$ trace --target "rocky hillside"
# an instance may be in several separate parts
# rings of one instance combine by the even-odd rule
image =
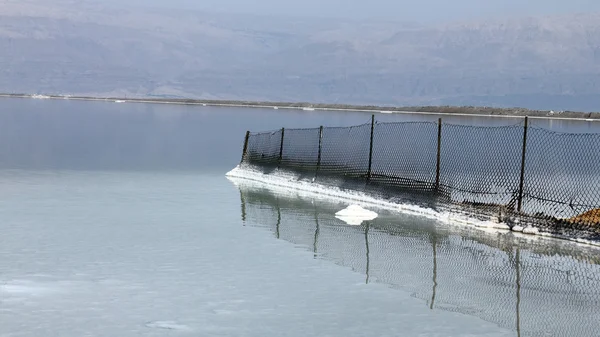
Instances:
[[[411,105],[424,104],[476,104],[562,110],[600,110],[600,14],[586,14],[557,17],[523,18],[492,22],[472,22],[435,26],[427,26],[390,22],[327,21],[295,18],[280,18],[124,8],[99,8],[89,4],[64,0],[48,4],[39,0],[13,0],[0,3],[0,91],[58,94],[153,96],[322,102],[339,103]]]

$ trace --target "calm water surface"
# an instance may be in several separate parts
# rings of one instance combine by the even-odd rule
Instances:
[[[322,125],[350,125],[369,121],[368,113],[329,113],[62,101],[4,100],[0,102],[0,322],[0,336],[475,336],[592,336],[599,330],[600,275],[597,250],[555,241],[530,242],[508,234],[487,234],[445,227],[433,221],[383,212],[377,220],[355,227],[346,226],[332,216],[346,204],[286,194],[224,178],[224,174],[238,163],[244,131]],[[566,124],[561,127],[584,130],[586,124]],[[408,118],[388,115],[384,118]]]

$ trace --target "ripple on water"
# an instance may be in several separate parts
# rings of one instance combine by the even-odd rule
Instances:
[[[175,321],[166,320],[164,321],[151,321],[146,323],[145,326],[149,328],[180,331],[191,331],[192,329],[188,326],[184,324],[179,323]]]
[[[0,284],[0,294],[19,296],[40,296],[58,292],[61,290],[59,288],[45,285],[34,282],[28,281],[11,281]]]

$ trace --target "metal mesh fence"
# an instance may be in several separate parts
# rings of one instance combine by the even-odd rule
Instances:
[[[544,129],[534,127],[529,129],[525,170],[525,181],[523,197],[524,212],[542,217],[550,215],[564,220],[562,224],[577,226],[593,226],[600,223],[600,213],[598,209],[600,202],[600,135],[596,134],[573,134],[552,132]]]
[[[319,174],[334,175],[340,176],[346,178],[366,178],[368,169],[370,145],[371,125],[367,124],[349,127],[327,127],[323,128],[323,132],[321,158],[319,169]]]
[[[435,187],[436,177],[437,137],[438,127],[435,123],[423,122],[411,122],[409,123],[377,123],[374,128],[373,137],[373,155],[370,181],[390,186],[412,189],[431,189]]]
[[[264,133],[248,133],[242,163],[303,172],[322,182],[335,177],[337,183],[359,183],[342,187],[362,188],[375,192],[382,192],[386,198],[408,198],[425,194],[436,207],[448,207],[475,215],[482,215],[505,221],[512,226],[519,221],[522,225],[533,224],[556,234],[572,235],[574,230],[590,239],[600,239],[600,134],[578,134],[558,133],[535,127],[528,127],[528,120],[512,126],[490,127],[456,125],[430,122],[410,122],[376,123],[373,118],[372,123],[348,127],[324,127],[308,129],[285,129]]]
[[[317,129],[285,129],[284,132],[285,136],[283,140],[282,157],[280,167],[288,167],[296,169],[302,169],[313,170],[317,167],[319,147],[320,129],[316,128]]]
[[[266,165],[278,165],[282,138],[282,130],[276,130],[278,131],[268,132],[254,133],[247,137],[246,148],[246,152],[244,156],[244,161],[249,164]]]
[[[458,203],[467,207],[476,205],[481,211],[496,213],[500,212],[500,208],[515,210],[519,187],[522,152],[523,129],[522,125],[499,127],[476,127],[457,125],[442,125],[442,139],[440,152],[440,192],[453,203]]]
[[[366,283],[376,282],[409,292],[413,297],[421,299],[428,308],[472,315],[518,332],[522,336],[595,336],[600,328],[600,313],[597,309],[600,299],[600,261],[595,250],[555,240],[536,242],[516,237],[511,234],[496,235],[435,226],[431,221],[415,216],[400,216],[383,213],[376,219],[357,226],[349,226],[334,216],[335,212],[347,205],[321,200],[317,202],[309,197],[300,198],[268,190],[258,190],[251,186],[239,185],[244,207],[242,216],[248,226],[268,227],[275,237],[288,241],[313,253],[314,257],[324,259],[362,274]]]

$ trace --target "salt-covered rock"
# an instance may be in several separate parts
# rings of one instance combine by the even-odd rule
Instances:
[[[356,226],[361,225],[363,221],[368,221],[377,218],[378,214],[375,212],[365,209],[358,205],[351,205],[346,208],[339,211],[335,214],[337,218],[343,221],[347,224]]]
[[[530,226],[529,226],[523,229],[523,231],[524,234],[538,235],[540,231],[539,230],[538,228]]]

